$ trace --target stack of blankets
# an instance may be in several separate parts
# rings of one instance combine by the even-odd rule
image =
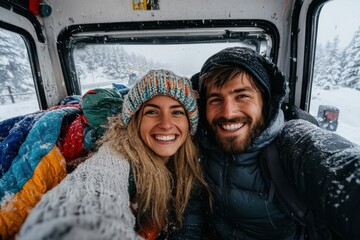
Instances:
[[[29,212],[41,198],[42,195],[55,186],[71,171],[90,154],[96,150],[96,140],[104,133],[108,117],[116,115],[120,113],[124,95],[128,90],[120,91],[114,87],[108,89],[94,89],[89,91],[83,96],[70,96],[64,99],[59,105],[46,110],[12,118],[0,122],[0,239],[12,239],[19,230]]]

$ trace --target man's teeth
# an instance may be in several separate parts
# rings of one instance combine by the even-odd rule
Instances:
[[[240,123],[236,124],[234,124],[222,125],[222,128],[229,131],[233,131],[238,129],[242,127],[240,126],[244,125]]]
[[[157,140],[163,141],[167,141],[174,140],[175,139],[175,135],[170,135],[162,136],[156,135],[155,138]]]

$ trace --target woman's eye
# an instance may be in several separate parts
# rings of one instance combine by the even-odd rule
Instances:
[[[175,115],[185,115],[185,111],[181,110],[177,110],[172,113]]]
[[[154,110],[148,110],[144,112],[144,115],[154,115],[158,113]]]

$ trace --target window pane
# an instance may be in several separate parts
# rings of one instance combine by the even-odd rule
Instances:
[[[29,57],[25,43],[22,37],[18,34],[0,28],[0,121],[12,117],[34,112],[39,110],[39,106],[34,85],[34,81],[31,70],[29,59]]]
[[[133,82],[143,75],[151,69],[165,68],[173,71],[179,75],[190,77],[194,74],[199,71],[202,65],[209,56],[226,47],[237,46],[244,46],[245,44],[239,42],[219,43],[214,42],[212,43],[190,44],[169,44],[153,45],[139,44],[135,45],[123,44],[105,44],[101,45],[87,44],[88,45],[80,44],[76,45],[73,53],[76,69],[76,74],[81,85],[82,93],[83,94],[90,89],[99,87],[104,88],[111,87],[115,84],[121,84],[125,86],[131,86]],[[268,46],[264,46],[265,51]],[[254,46],[247,46],[255,48]]]
[[[333,131],[354,142],[360,144],[360,108],[358,104],[360,101],[360,15],[357,13],[360,8],[360,1],[356,0],[335,0],[328,3],[323,7],[319,18],[318,39],[317,43],[315,61],[310,108],[310,113],[318,118],[320,125],[324,128]]]

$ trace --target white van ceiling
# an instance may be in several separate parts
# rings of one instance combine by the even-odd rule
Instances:
[[[160,10],[133,10],[132,0],[105,0],[101,1],[89,0],[85,1],[79,0],[48,0],[47,2],[52,8],[52,14],[48,17],[44,19],[45,24],[51,24],[56,36],[65,27],[71,25],[94,23],[123,22],[150,21],[179,20],[223,19],[225,20],[236,19],[261,19],[271,22],[275,25],[280,27],[284,24],[289,24],[289,20],[291,15],[291,10],[295,0],[223,0],[221,1],[217,0],[197,1],[191,0],[183,1],[177,1],[159,0]]]

